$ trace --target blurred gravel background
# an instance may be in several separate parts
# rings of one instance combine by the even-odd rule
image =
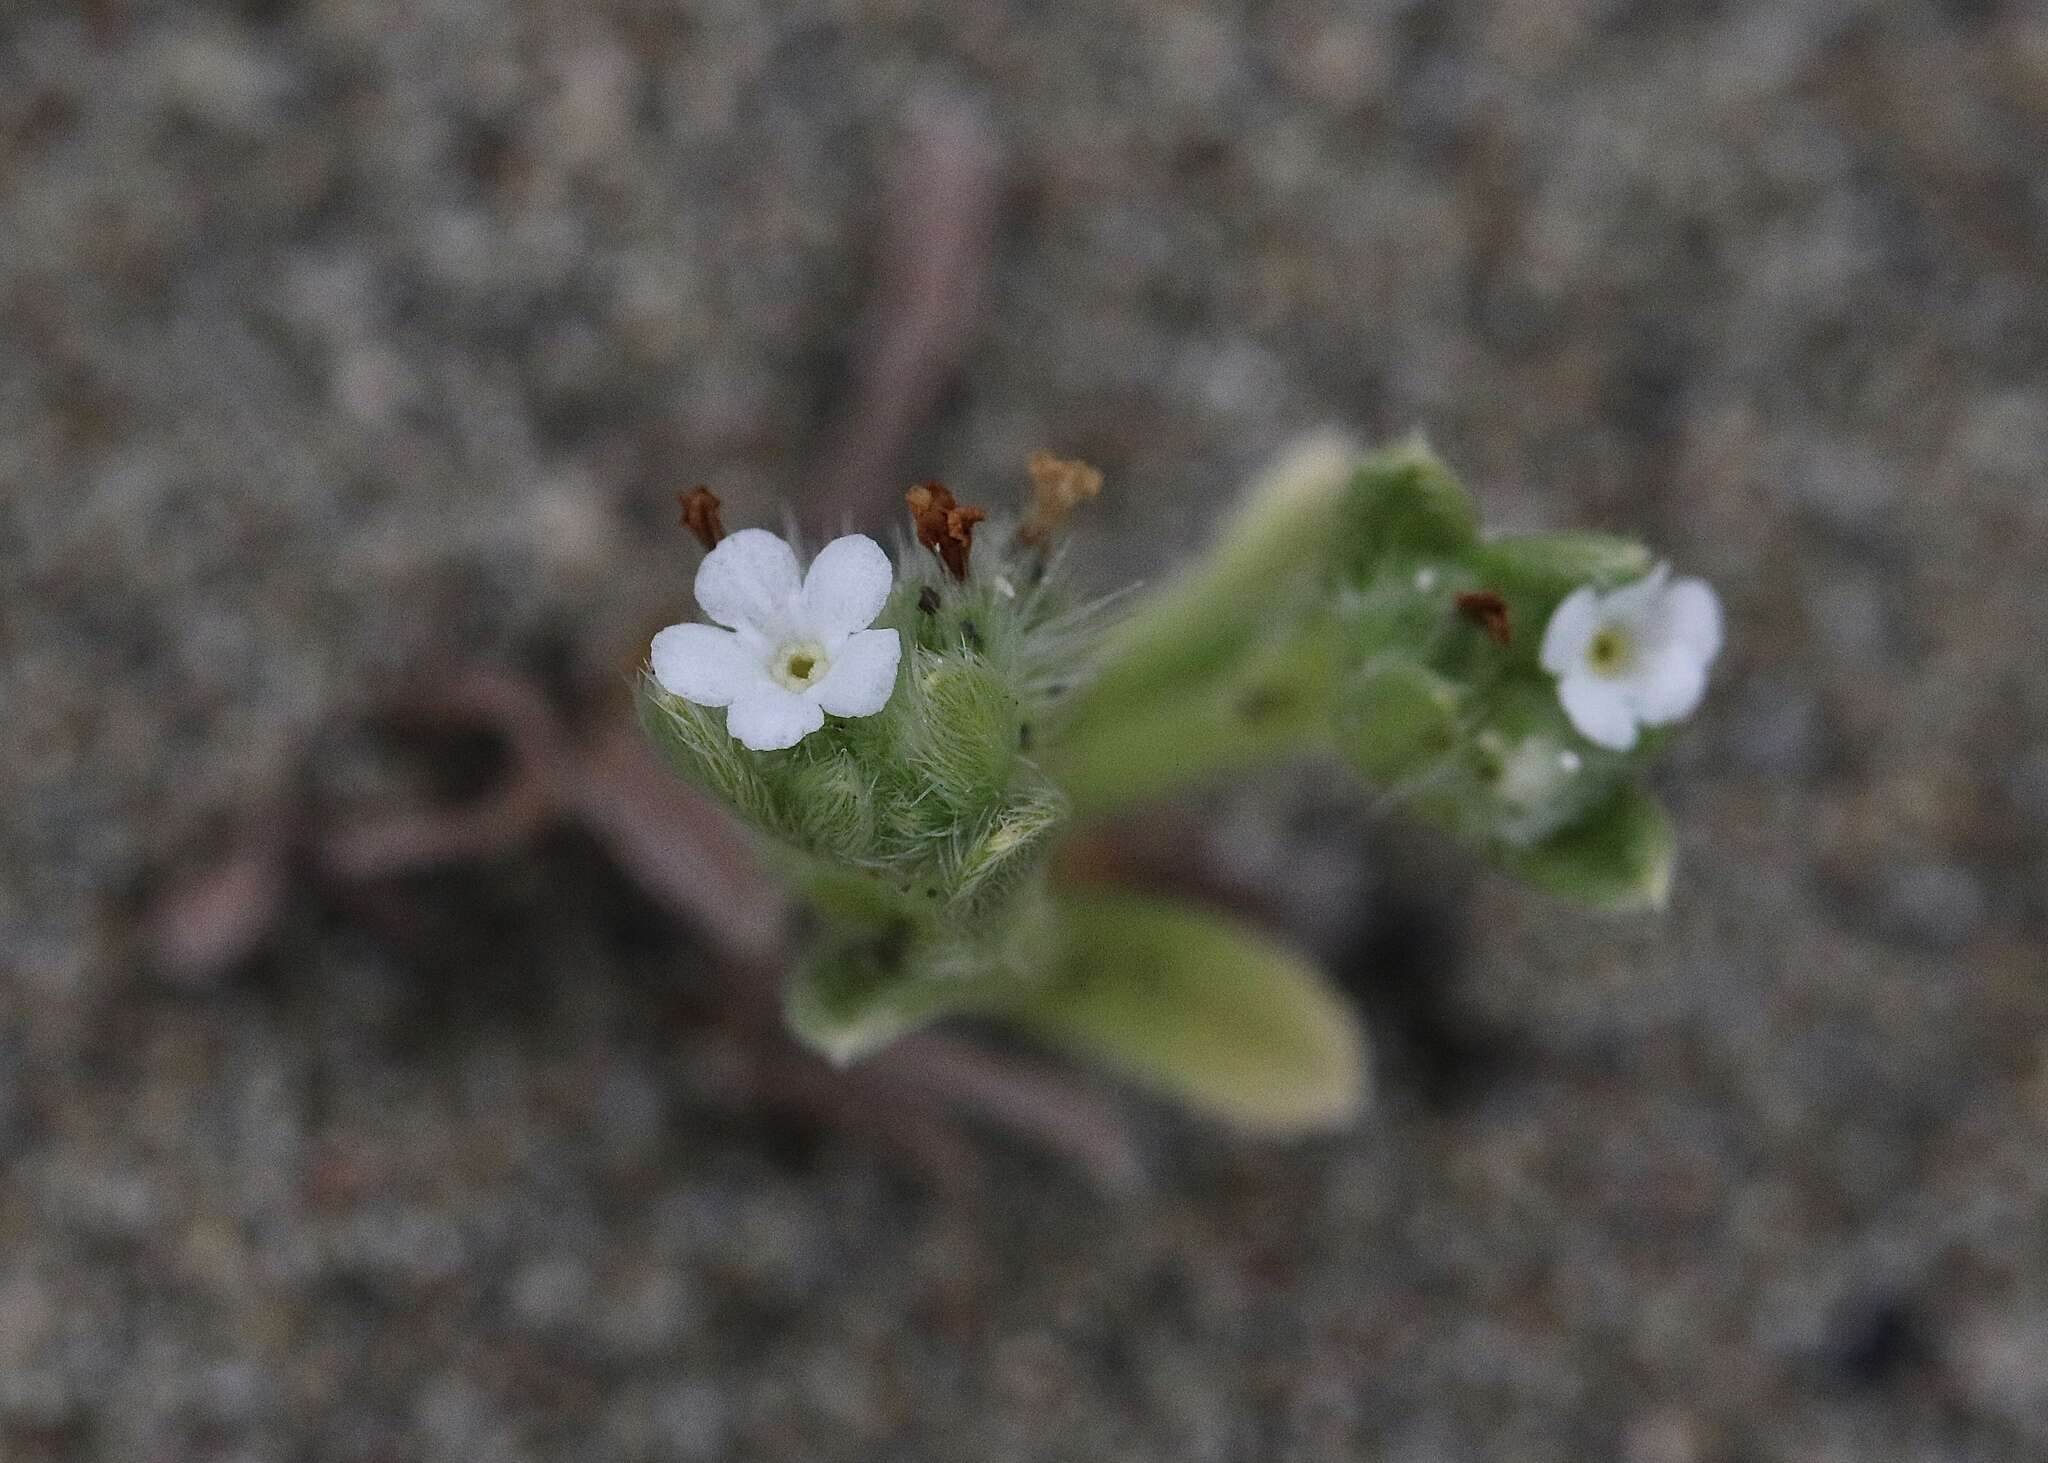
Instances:
[[[2048,12],[2019,0],[1417,3],[722,3],[718,0],[6,0],[0,40],[0,1457],[47,1459],[1596,1460],[1643,1463],[2048,1458]],[[1153,573],[1200,540],[1240,477],[1295,430],[1335,420],[1381,436],[1424,425],[1500,527],[1586,525],[1642,534],[1725,594],[1732,649],[1669,778],[1686,857],[1668,918],[1609,923],[1545,902],[1409,831],[1331,809],[1313,770],[1234,790],[1169,825],[1203,870],[1317,939],[1374,1015],[1381,1106],[1347,1137],[1269,1148],[1139,1105],[1156,1182],[1118,1202],[1010,1142],[974,1135],[986,1177],[963,1193],[867,1138],[775,1114],[700,991],[701,941],[573,829],[428,874],[342,884],[294,871],[281,920],[241,960],[168,963],[144,916],[163,891],[264,831],[417,793],[373,713],[456,667],[530,674],[587,722],[617,715],[624,670],[687,600],[672,491],[710,480],[735,521],[882,528],[913,476],[1002,497],[1038,445],[1104,466],[1094,566],[1106,579]],[[887,379],[888,292],[952,237],[961,268],[919,349],[941,368],[896,394],[905,450],[875,449],[863,384]],[[906,185],[936,140],[993,183],[978,249],[973,188]]]

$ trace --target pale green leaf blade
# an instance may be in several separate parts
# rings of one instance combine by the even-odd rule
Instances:
[[[1641,579],[1655,564],[1648,548],[1632,540],[1595,532],[1567,532],[1506,536],[1478,544],[1470,553],[1469,564],[1486,587],[1525,591],[1558,599],[1583,584],[1606,590]]]
[[[1125,894],[1062,898],[1060,908],[1068,953],[1064,976],[1011,1014],[1031,1031],[1246,1130],[1301,1132],[1342,1126],[1360,1111],[1366,1099],[1366,1054],[1362,1032],[1353,1009],[1310,962],[1281,942],[1219,915]]]

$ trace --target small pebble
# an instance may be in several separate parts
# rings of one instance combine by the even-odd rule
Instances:
[[[1827,751],[1825,725],[1820,704],[1813,693],[1777,680],[1757,680],[1744,689],[1728,722],[1727,736],[1730,755],[1744,770],[1764,776],[1799,782],[1810,780],[1823,770]]]
[[[1990,913],[1988,897],[1978,879],[1960,863],[1942,860],[1929,860],[1907,864],[1888,872],[1881,885],[1876,913],[1881,928],[1893,938],[1934,951],[1949,951],[1965,945],[1980,932]]]
[[[2037,1311],[1995,1313],[1965,1327],[1957,1339],[1954,1368],[1964,1389],[1980,1406],[2010,1424],[2024,1430],[2039,1443],[2048,1446],[2048,1317]]]
[[[651,1407],[658,1437],[681,1460],[691,1463],[705,1463],[728,1456],[733,1425],[733,1405],[725,1393],[714,1383],[702,1380],[680,1382],[656,1396]]]

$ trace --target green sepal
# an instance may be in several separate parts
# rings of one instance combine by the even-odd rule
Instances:
[[[1589,532],[1569,532],[1506,536],[1478,544],[1471,550],[1467,560],[1478,580],[1488,588],[1559,598],[1584,584],[1604,591],[1641,579],[1653,566],[1653,557],[1644,545],[1618,536]]]
[[[1211,1115],[1250,1130],[1300,1132],[1340,1126],[1361,1111],[1368,1091],[1363,1033],[1352,1007],[1305,957],[1287,946],[1227,918],[1134,895],[1067,895],[1057,905],[1067,952],[1058,978],[1007,1014],[1050,1043],[1074,1050]]]
[[[661,690],[651,676],[643,676],[636,688],[636,710],[643,730],[674,771],[757,827],[772,828],[776,823],[777,800],[752,753],[746,751],[727,732],[724,712],[694,704]]]
[[[1635,759],[1586,743],[1571,725],[1547,674],[1505,675],[1487,692],[1479,718],[1485,726],[1469,743],[1469,762],[1477,798],[1471,810],[1471,827],[1481,839],[1496,838],[1516,847],[1530,847],[1582,821],[1613,798],[1616,786],[1640,764]]]
[[[822,855],[858,860],[874,845],[876,824],[872,777],[844,750],[822,754],[815,760],[799,764],[789,775],[793,826],[798,845]]]
[[[1347,551],[1354,582],[1362,582],[1389,564],[1458,558],[1477,542],[1478,517],[1469,496],[1455,475],[1419,437],[1369,455],[1353,475],[1346,497]]]
[[[1453,611],[1456,591],[1467,586],[1464,580],[1432,568],[1421,571],[1403,567],[1379,576],[1371,585],[1339,595],[1335,620],[1345,654],[1355,663],[1364,663],[1386,652],[1427,660],[1446,640],[1458,623]]]
[[[1409,659],[1390,655],[1380,657],[1357,675],[1346,691],[1337,722],[1338,748],[1351,764],[1383,788],[1423,774],[1453,752],[1458,743],[1461,709],[1467,694],[1460,685]]]
[[[1069,806],[1065,793],[1048,779],[1033,773],[1019,780],[1006,802],[990,816],[953,839],[941,864],[947,879],[944,889],[946,919],[968,925],[985,920],[1003,906],[1023,880],[1039,875],[1052,843],[1068,822]]]
[[[1017,752],[1021,704],[991,667],[970,652],[944,657],[918,650],[906,682],[910,713],[904,717],[901,756],[944,806],[948,823],[991,807],[1003,796]],[[929,819],[938,810],[925,810]]]
[[[1590,814],[1533,846],[1504,849],[1498,855],[1502,867],[1519,878],[1555,894],[1600,909],[1623,913],[1661,909],[1669,898],[1676,856],[1676,841],[1669,819],[1657,801],[1641,786],[1632,782],[1623,784]]]

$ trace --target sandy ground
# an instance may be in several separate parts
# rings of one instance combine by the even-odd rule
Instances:
[[[2048,12],[2013,0],[1456,4],[495,3],[481,0],[9,1],[0,42],[0,1455],[36,1459],[1353,1459],[1699,1463],[2048,1457],[2048,635]],[[1148,1183],[1106,1199],[1069,1166],[976,1125],[926,1153],[778,1102],[756,1039],[720,1014],[705,923],[667,907],[586,828],[551,824],[426,870],[336,878],[307,832],[461,788],[488,747],[388,726],[382,712],[465,670],[529,678],[579,727],[615,723],[624,668],[685,603],[672,491],[708,479],[738,522],[880,525],[913,475],[1007,493],[1034,446],[1089,456],[1111,476],[1088,560],[1104,582],[1157,572],[1206,533],[1234,482],[1295,430],[1335,420],[1381,436],[1424,425],[1503,528],[1577,524],[1641,534],[1723,590],[1733,635],[1711,702],[1667,769],[1685,857],[1674,909],[1647,924],[1590,919],[1479,871],[1425,835],[1328,806],[1325,776],[1297,769],[1171,816],[1196,869],[1319,942],[1375,1020],[1380,1106],[1349,1135],[1275,1149],[1135,1103]],[[226,894],[167,936],[162,901],[240,855]]]

